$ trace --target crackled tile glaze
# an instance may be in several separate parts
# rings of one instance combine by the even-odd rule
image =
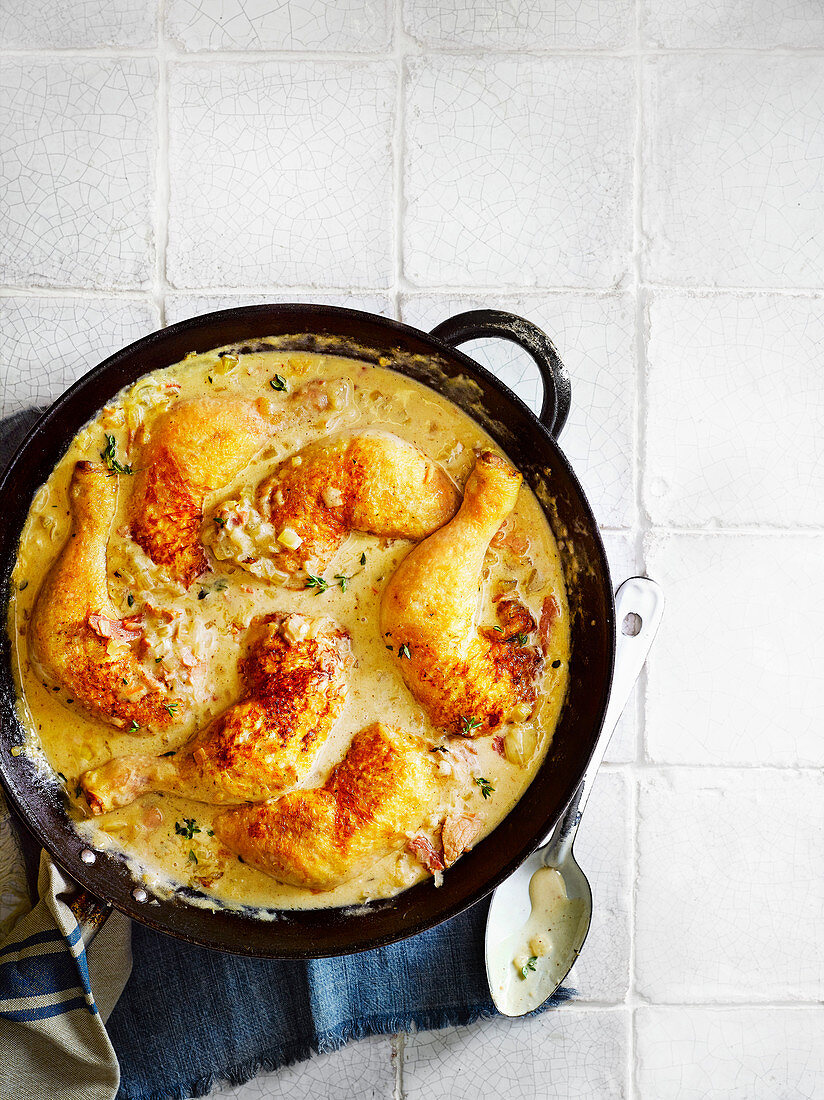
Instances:
[[[729,1100],[775,1100],[780,1097],[816,1099],[824,1076],[824,1045],[820,1042],[824,1021],[824,1009],[784,1007],[753,1008],[682,1007],[641,1007],[636,1014],[640,1090],[643,1095],[653,1097],[677,1096],[681,1100],[702,1100],[713,1095]]]
[[[452,1100],[456,1097],[478,1100],[532,1100],[539,1097],[549,1100],[584,1096],[593,1100],[612,1100],[626,1096],[625,1062],[628,1039],[628,1013],[623,1009],[589,1010],[563,1005],[541,1016],[515,1021],[500,1018],[480,1021],[472,1026],[410,1036],[405,1043],[402,1080],[405,1097],[409,1100]]]
[[[0,415],[7,416],[26,407],[47,405],[79,378],[115,351],[159,327],[159,315],[150,303],[140,299],[75,297],[28,297],[21,293],[14,296],[0,298],[0,328],[3,338],[0,348]]]
[[[646,248],[642,271],[647,279],[669,284],[770,287],[817,287],[824,281],[820,219],[824,188],[820,152],[814,141],[820,133],[820,105],[824,91],[824,60],[820,57],[688,56],[651,58],[645,65],[645,133],[643,217]]]
[[[820,915],[824,899],[824,880],[820,873],[824,857],[824,773],[769,769],[673,768],[646,772],[640,783],[636,945],[637,984],[641,995],[655,1002],[761,1002],[816,999],[824,979],[824,947],[820,933]]]
[[[73,61],[5,58],[0,66],[0,219],[0,279],[3,283],[36,286],[111,288],[141,287],[148,284],[153,258],[152,209],[154,118],[157,68],[153,60],[144,58]]]
[[[647,568],[664,587],[668,603],[656,646],[650,657],[646,709],[646,752],[651,759],[666,763],[769,765],[824,765],[824,751],[819,718],[824,700],[824,625],[820,611],[824,595],[824,538],[820,535],[654,535],[649,538],[646,549]]]
[[[169,35],[186,49],[194,51],[217,50],[336,50],[375,51],[388,44],[391,27],[387,0],[290,0],[283,2],[268,0],[170,0],[167,21]]]
[[[108,46],[149,47],[156,41],[157,7],[145,0],[107,0],[106,4],[91,0],[40,0],[34,4],[28,0],[4,0],[0,10],[0,48],[32,49],[104,47]]]
[[[385,63],[301,62],[182,64],[173,67],[170,80],[170,160],[172,181],[170,202],[168,268],[170,282],[177,287],[247,286],[284,284],[388,286],[391,266],[391,161],[389,144],[395,77],[393,64]]]
[[[645,505],[654,523],[680,526],[760,524],[795,526],[824,525],[824,389],[821,385],[820,350],[824,341],[824,312],[819,298],[767,295],[743,297],[724,294],[701,297],[657,293],[651,302],[645,464]]]
[[[629,0],[582,0],[578,2],[558,2],[554,0],[512,0],[504,4],[486,0],[454,0],[450,4],[437,0],[406,0],[404,7],[406,29],[417,42],[442,48],[479,47],[490,49],[530,49],[538,42],[543,48],[588,48],[621,47],[629,45],[632,39],[633,5]]]
[[[632,230],[630,209],[633,72],[626,59],[554,58],[538,59],[513,55],[489,58],[482,67],[471,58],[451,57],[416,60],[409,64],[406,111],[404,272],[416,286],[437,284],[608,287],[619,281],[628,269]]]
[[[793,0],[787,3],[775,3],[771,0],[752,0],[710,4],[702,0],[641,0],[642,22],[645,40],[652,46],[697,48],[790,46],[797,47],[812,47],[824,44],[824,10],[818,0]]]

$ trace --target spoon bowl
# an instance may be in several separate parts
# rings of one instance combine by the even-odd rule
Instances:
[[[592,784],[610,738],[649,651],[663,612],[663,596],[658,585],[645,578],[630,578],[616,592],[616,621],[621,631],[618,640],[612,689],[601,732],[581,784],[547,840],[494,892],[488,913],[485,946],[487,977],[492,999],[501,1015],[517,1017],[539,1008],[556,990],[570,970],[581,951],[591,923],[593,903],[590,885],[574,856],[573,843]]]

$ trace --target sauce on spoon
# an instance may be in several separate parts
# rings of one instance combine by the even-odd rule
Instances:
[[[507,1011],[519,1015],[537,1008],[546,998],[546,989],[550,982],[558,984],[566,974],[578,950],[587,918],[586,904],[583,898],[568,898],[563,877],[555,868],[541,867],[531,877],[529,887],[531,910],[528,920],[520,929],[494,947],[491,959],[497,979],[496,1001]]]

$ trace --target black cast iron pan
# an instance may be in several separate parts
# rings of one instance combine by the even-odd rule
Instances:
[[[88,373],[50,407],[20,446],[0,482],[0,614],[6,623],[10,580],[20,534],[33,497],[82,425],[117,392],[143,374],[179,361],[188,353],[233,344],[250,351],[261,337],[299,334],[288,345],[310,351],[322,339],[343,354],[386,365],[446,393],[496,439],[535,490],[560,544],[572,612],[572,651],[569,692],[548,756],[525,795],[499,827],[453,866],[438,889],[430,879],[393,898],[375,902],[356,912],[334,909],[283,911],[262,918],[253,912],[201,909],[181,896],[158,900],[140,888],[118,856],[97,851],[93,862],[67,816],[57,783],[40,775],[26,754],[12,755],[12,747],[22,742],[6,630],[0,631],[0,775],[9,801],[36,839],[81,889],[77,906],[102,921],[113,906],[157,930],[210,948],[260,957],[307,958],[358,952],[414,935],[464,910],[502,882],[543,840],[578,786],[600,729],[609,695],[614,655],[614,605],[608,567],[596,523],[578,480],[555,442],[570,409],[569,378],[549,339],[529,322],[510,314],[487,310],[464,313],[441,324],[429,334],[377,315],[346,309],[307,305],[266,305],[231,309],[187,320],[131,344]],[[535,359],[544,383],[543,407],[538,418],[507,388],[456,347],[469,340],[491,336],[517,343]]]

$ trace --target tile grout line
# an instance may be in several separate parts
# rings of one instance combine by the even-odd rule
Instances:
[[[157,0],[158,12],[158,32],[156,54],[158,66],[157,109],[156,111],[157,145],[155,188],[155,262],[152,298],[158,311],[161,329],[166,327],[166,270],[169,216],[170,179],[168,142],[169,132],[169,122],[168,67],[165,46],[164,6],[166,0]]]
[[[480,285],[476,286],[435,284],[425,286],[410,283],[400,271],[397,278],[398,287],[403,296],[424,297],[451,295],[470,298],[494,293],[502,299],[515,299],[527,297],[577,297],[597,299],[633,297],[636,285],[603,287],[525,285],[521,286]],[[639,290],[657,295],[680,296],[695,298],[721,296],[740,298],[775,297],[790,297],[811,300],[824,299],[824,289],[796,287],[736,287],[677,285],[641,281],[638,285]],[[348,286],[297,284],[250,284],[241,286],[220,285],[189,287],[169,287],[178,293],[199,296],[222,294],[250,295],[283,292],[327,294],[352,293],[391,296],[395,286]],[[33,285],[8,283],[0,285],[0,298],[22,294],[37,296],[105,298],[110,297],[139,297],[146,292],[143,287],[95,287],[80,285]]]
[[[594,59],[607,58],[634,59],[641,50],[645,56],[659,57],[740,58],[824,58],[824,46],[804,47],[781,46],[771,47],[743,47],[730,45],[689,47],[685,46],[661,47],[636,43],[622,47],[530,47],[438,46],[409,40],[410,52],[436,59],[455,57],[482,61],[497,57],[522,57],[540,59],[559,57]],[[190,65],[227,62],[255,64],[260,62],[279,61],[301,63],[316,61],[365,63],[384,60],[390,56],[385,48],[366,51],[345,50],[257,49],[223,49],[190,51],[164,40],[169,56]],[[103,45],[86,47],[9,48],[0,47],[0,57],[17,58],[43,58],[47,60],[149,58],[156,56],[158,45],[136,47]],[[159,42],[163,37],[161,21],[158,37]]]
[[[392,219],[393,243],[393,264],[391,297],[395,319],[400,319],[400,305],[403,277],[403,244],[405,125],[405,54],[403,37],[402,6],[401,0],[393,0],[392,55],[396,68],[396,77],[392,149],[393,164]]]
[[[644,128],[643,31],[642,0],[635,0],[635,55],[634,60],[635,102],[635,121],[633,151],[633,236],[632,281],[635,308],[633,461],[635,550],[641,571],[646,572],[643,550],[645,511],[643,502],[645,394],[644,378],[645,366],[645,320],[642,255],[644,242],[643,203]],[[630,845],[631,873],[628,906],[629,928],[629,980],[626,1002],[629,1010],[626,1023],[627,1047],[626,1084],[628,1097],[632,1100],[639,1097],[636,1066],[637,1060],[635,1019],[636,1007],[639,1002],[636,979],[636,897],[639,833],[638,765],[645,751],[644,670],[639,685],[633,692],[636,722],[635,757],[629,769],[631,778],[629,794],[631,841]]]

